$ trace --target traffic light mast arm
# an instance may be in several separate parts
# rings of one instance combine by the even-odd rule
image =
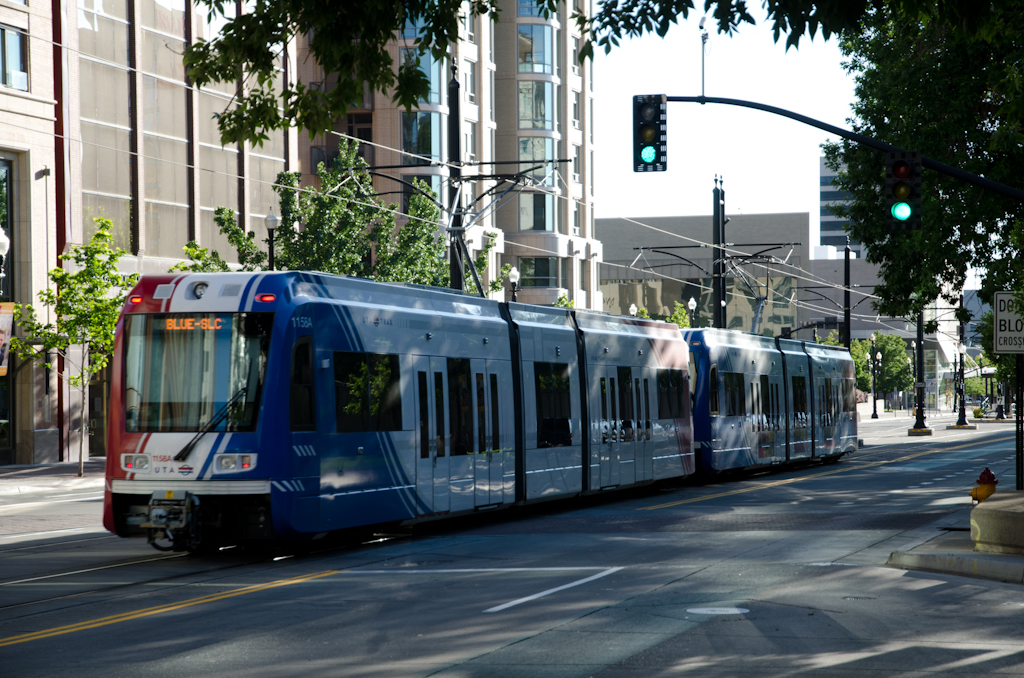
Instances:
[[[726,98],[701,96],[691,97],[667,96],[668,102],[696,103],[703,104],[710,103],[746,107],[786,117],[880,151],[903,151],[905,150],[869,137],[845,130],[823,122],[780,108],[760,103]],[[980,187],[1024,202],[1024,191],[1019,190],[928,158],[921,155],[921,163],[924,167]]]

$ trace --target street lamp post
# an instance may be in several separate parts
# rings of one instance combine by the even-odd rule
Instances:
[[[913,375],[913,362],[911,358],[907,357],[906,360],[908,369]],[[909,394],[905,393],[904,401],[906,406],[905,409],[909,409]]]
[[[956,426],[967,426],[965,407],[965,398],[966,394],[965,381],[965,365],[966,347],[962,342],[959,347],[960,355],[960,370],[959,374],[960,386],[960,391],[959,395],[960,399],[959,416]]]
[[[512,287],[512,302],[516,302],[517,300],[518,283],[520,279],[520,273],[517,267],[512,267],[508,274],[508,278]]]
[[[268,259],[269,270],[274,272],[274,233],[280,221],[278,217],[274,215],[272,207],[265,218],[265,223],[268,233],[269,254]]]
[[[697,302],[692,296],[687,303],[687,306],[690,312],[690,321],[691,327],[696,328],[697,326],[696,316]]]
[[[871,350],[870,358],[872,362],[871,367],[872,384],[871,387],[871,395],[873,406],[872,419],[878,419],[876,393],[876,382],[875,384],[876,374],[875,341],[876,337],[874,333],[870,334]],[[880,353],[878,355],[880,359]]]

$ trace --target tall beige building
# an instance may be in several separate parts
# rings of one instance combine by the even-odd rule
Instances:
[[[213,212],[218,205],[235,208],[240,224],[265,239],[264,216],[278,204],[272,186],[279,171],[295,168],[295,132],[279,132],[260,148],[245,144],[222,145],[213,115],[228,108],[237,83],[226,83],[198,90],[187,83],[181,57],[185,45],[215,36],[225,20],[208,16],[206,7],[191,0],[79,0],[76,4],[3,2],[0,8],[0,187],[0,227],[11,243],[0,280],[0,302],[36,303],[47,282],[46,274],[71,245],[86,242],[95,231],[94,216],[112,220],[117,244],[130,254],[121,261],[123,272],[163,273],[184,257],[183,246],[192,239],[229,257],[232,253],[213,223]],[[6,375],[0,357],[0,464],[77,460],[80,402],[77,388],[68,388],[57,372],[6,356]],[[103,455],[108,388],[105,376],[99,374],[87,393],[91,433],[87,449]],[[280,59],[282,78],[295,62],[292,47]],[[0,331],[11,322],[0,305]]]
[[[361,139],[363,157],[383,173],[407,182],[417,177],[431,185],[446,206],[453,203],[448,152],[449,87],[454,65],[459,84],[459,104],[463,185],[462,205],[470,207],[464,222],[472,225],[465,235],[471,250],[478,251],[488,237],[498,240],[483,276],[485,285],[505,262],[517,266],[521,275],[518,301],[551,305],[563,294],[579,308],[603,309],[597,277],[602,245],[593,236],[593,78],[591,62],[577,63],[581,39],[571,18],[574,7],[562,5],[557,15],[545,19],[534,0],[503,0],[499,22],[463,13],[459,40],[443,63],[424,56],[419,66],[429,75],[431,91],[412,113],[395,106],[389,94],[366,91],[361,108],[350,112],[333,133],[313,140],[300,136],[298,159],[306,186],[314,184],[317,164],[334,160],[340,135]],[[333,76],[318,69],[301,42],[298,49],[298,78],[330,88]],[[390,46],[394,62],[417,57],[412,49],[419,30],[410,24]],[[528,178],[495,202],[512,184],[478,176],[512,174],[532,168]],[[409,191],[400,182],[378,177],[374,183],[379,194]],[[508,300],[512,293],[507,289],[492,296]]]

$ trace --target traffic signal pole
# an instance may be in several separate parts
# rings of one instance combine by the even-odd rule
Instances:
[[[883,152],[907,152],[900,148],[784,109],[760,103],[726,98],[701,96],[693,97],[667,96],[667,102],[731,105],[750,108],[789,118]],[[920,161],[923,167],[1000,194],[1024,202],[1024,191],[991,180],[939,162],[921,155]]]
[[[460,85],[454,65],[448,87],[448,102],[449,106],[448,127],[448,159],[452,190],[456,191],[456,196],[452,204],[451,234],[449,250],[450,270],[450,288],[462,292],[465,286],[465,274],[461,248],[459,244],[462,234],[461,175],[461,148]]]

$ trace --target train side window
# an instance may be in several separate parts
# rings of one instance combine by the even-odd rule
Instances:
[[[402,417],[399,360],[397,355],[370,354],[347,352],[334,352],[334,365],[337,432],[393,431],[402,429]]]
[[[538,448],[572,446],[570,383],[568,363],[548,363],[534,362]]]
[[[747,412],[747,408],[745,400],[745,392],[742,373],[723,373],[726,404],[726,416],[744,416]]]
[[[720,408],[719,389],[717,373],[717,368],[713,365],[710,369],[709,380],[709,403],[710,413],[713,417],[720,414]]]
[[[482,373],[475,374],[476,380],[477,411],[478,443],[477,451],[482,453],[487,451],[486,431],[486,395],[484,377]]]
[[[445,443],[444,398],[444,374],[441,372],[434,372],[434,390],[435,412],[437,452],[437,457],[444,457],[446,448]]]
[[[685,418],[685,406],[687,394],[682,370],[672,369],[658,369],[657,374],[659,418]]]
[[[618,367],[617,371],[619,383],[619,413],[621,418],[622,434],[622,442],[628,442],[633,440],[633,409],[631,389],[631,367]]]
[[[770,428],[774,422],[773,392],[767,375],[761,375],[760,379],[761,397],[767,401],[767,408],[764,407],[765,403],[762,403],[762,409],[767,411],[761,413],[768,415],[761,418],[766,428]]]
[[[293,348],[291,370],[290,403],[290,427],[292,431],[310,431],[316,429],[316,420],[315,395],[313,371],[313,354],[311,338],[307,336],[298,339]]]
[[[498,379],[496,374],[490,374],[491,405],[492,439],[491,449],[497,452],[501,450],[500,435],[500,414],[498,388]]]
[[[471,384],[470,380],[471,370],[469,360],[464,358],[447,358],[450,431],[451,435],[451,456],[460,456],[469,454],[473,448],[473,428]]]
[[[425,459],[429,458],[430,437],[429,434],[429,391],[427,383],[427,373],[423,371],[417,372],[418,380],[419,412],[420,440],[420,451],[421,459]]]
[[[852,379],[842,379],[843,389],[843,394],[844,412],[856,412],[856,398],[854,385],[855,381]]]
[[[808,404],[806,380],[804,377],[792,376],[793,395],[794,413],[796,417],[797,426],[806,426],[806,419],[808,411]]]

